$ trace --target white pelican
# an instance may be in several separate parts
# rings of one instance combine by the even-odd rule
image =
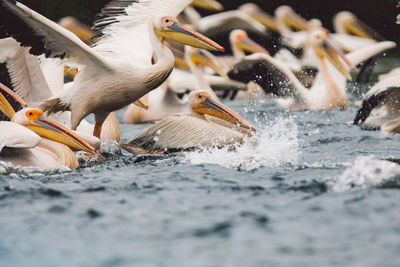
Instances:
[[[350,52],[372,44],[378,41],[384,41],[385,39],[380,35],[372,29],[362,22],[352,13],[348,11],[343,11],[338,13],[334,16],[333,21],[334,28],[336,33],[332,34],[332,38],[338,41],[342,49],[347,52]]]
[[[190,93],[190,102],[191,113],[187,114],[179,114],[168,117],[160,121],[135,137],[127,143],[121,145],[122,148],[133,153],[164,153],[180,151],[185,151],[210,147],[215,147],[243,143],[244,139],[249,136],[254,129],[247,121],[211,98],[209,93],[205,91],[198,91]],[[207,116],[211,116],[218,119],[212,119]]]
[[[292,48],[299,49],[303,49],[305,42],[306,44],[307,36],[308,24],[306,20],[294,12],[292,8],[288,6],[284,5],[279,7],[275,11],[275,17],[277,18],[277,22],[279,30],[282,36],[282,42]]]
[[[93,48],[86,45],[72,33],[20,3],[9,0],[5,0],[0,3],[0,16],[5,18],[0,26],[3,32],[9,34],[26,46],[32,46],[30,52],[34,54],[45,54],[50,57],[65,57],[76,62],[82,67],[72,83],[59,94],[46,101],[41,107],[50,114],[60,111],[71,111],[71,128],[75,130],[83,118],[92,113],[95,115],[94,136],[100,137],[102,125],[109,113],[128,105],[162,84],[172,71],[174,58],[171,52],[164,44],[164,39],[170,39],[187,44],[213,50],[223,51],[222,47],[209,39],[186,28],[178,22],[175,16],[187,5],[193,0],[136,0],[128,1],[116,0],[105,6],[94,25],[97,37],[101,37]],[[156,59],[156,63],[152,65],[152,58]],[[27,31],[20,32],[21,27]]]
[[[173,114],[189,111],[189,108],[187,104],[189,100],[189,94],[193,91],[201,88],[210,92],[215,97],[216,97],[209,84],[205,81],[204,74],[201,69],[205,67],[209,67],[216,72],[226,76],[222,65],[218,62],[217,58],[207,51],[188,47],[184,49],[186,50],[185,61],[193,73],[193,74],[183,70],[174,69],[170,76],[165,83],[145,96],[144,97],[144,101],[149,104],[149,108],[146,110],[139,108],[134,105],[130,105],[124,116],[124,123],[130,123],[147,122],[159,120]]]
[[[254,66],[250,71],[242,69],[243,62],[238,64],[229,75],[233,79],[245,82],[238,77],[242,76],[254,81],[263,87],[282,97],[289,97],[285,102],[279,101],[280,106],[285,109],[298,110],[308,109],[313,110],[329,109],[338,107],[345,108],[348,106],[346,91],[346,78],[350,79],[350,69],[354,66],[371,57],[386,50],[396,46],[395,42],[381,42],[364,48],[348,54],[344,57],[335,47],[328,38],[328,33],[323,30],[316,30],[310,35],[318,60],[319,72],[313,85],[310,89],[304,87],[290,70],[287,66],[267,55],[258,53],[247,57],[246,65],[253,64]],[[346,67],[341,60],[345,61],[349,67]]]
[[[245,13],[263,25],[270,30],[279,33],[279,27],[275,18],[272,16],[266,13],[257,5],[253,3],[247,3],[240,6],[239,6],[238,10],[239,10]]]
[[[62,91],[64,87],[63,78],[63,64],[57,59],[48,59],[42,58],[40,65],[37,57],[29,54],[29,48],[21,47],[15,39],[11,38],[0,39],[0,63],[5,65],[0,67],[0,78],[4,81],[8,81],[5,85],[11,88],[31,107],[34,107],[45,100],[49,98],[58,92]],[[114,113],[110,113],[110,115],[106,118],[100,138],[101,142],[111,141],[115,141],[119,142],[120,138],[120,130],[118,121]],[[70,112],[63,112],[62,114],[57,113],[50,118],[61,124],[65,127],[70,128]],[[86,135],[93,133],[94,128],[94,124],[89,124],[86,120],[82,120],[77,129],[77,131]]]
[[[386,129],[385,131],[389,132],[388,127],[395,125],[395,122],[390,123],[389,122],[400,118],[400,80],[398,76],[389,76],[376,84],[367,92],[367,93],[363,98],[362,105],[358,111],[354,120],[354,124],[358,125],[365,129]],[[384,127],[387,122],[389,124]]]
[[[247,31],[251,38],[255,40],[264,47],[272,54],[275,54],[281,47],[279,34],[273,31],[269,31],[268,28],[251,16],[240,10],[234,10],[222,12],[208,16],[202,17],[193,7],[186,7],[184,13],[195,29],[205,35],[216,41],[226,48],[226,53],[231,54],[232,52],[229,45],[229,35],[232,30],[241,29]]]
[[[79,150],[85,151],[93,155],[97,154],[96,149],[91,146],[73,133],[65,128],[42,117],[43,113],[40,109],[24,108],[16,113],[11,105],[4,96],[0,92],[0,111],[8,117],[12,121],[0,121],[0,160],[10,162],[14,165],[28,166],[44,168],[57,168],[64,166],[74,169],[80,166],[79,165],[75,155],[69,147]],[[21,101],[23,106],[25,105],[21,100],[13,99],[17,102]]]

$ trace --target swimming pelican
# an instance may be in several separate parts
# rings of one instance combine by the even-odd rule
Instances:
[[[334,16],[333,21],[334,28],[336,33],[332,34],[332,38],[336,40],[339,44],[346,52],[350,52],[377,42],[378,41],[384,41],[385,39],[379,34],[361,21],[352,13],[348,11],[343,11],[338,13]]]
[[[393,126],[396,122],[393,122],[383,127],[383,125],[396,119],[400,118],[400,80],[398,76],[389,76],[376,84],[367,92],[367,93],[363,98],[362,105],[358,111],[354,120],[354,124],[358,125],[365,129],[372,129],[376,130],[385,128],[389,133],[388,127],[389,125]]]
[[[207,90],[216,98],[215,94],[210,87],[210,85],[205,81],[204,74],[201,69],[205,67],[209,67],[214,71],[226,77],[223,67],[215,56],[205,50],[201,50],[194,48],[187,47],[185,50],[185,60],[192,72],[192,73],[182,70],[174,69],[170,76],[164,84],[151,92],[144,97],[145,101],[149,104],[149,110],[144,110],[134,105],[130,105],[124,116],[124,123],[130,123],[147,122],[159,120],[173,114],[189,111],[188,103],[189,99],[188,97],[191,92],[200,88]]]
[[[247,121],[224,106],[211,98],[209,93],[205,91],[195,91],[190,94],[190,103],[191,113],[187,114],[179,114],[168,117],[160,121],[135,137],[127,143],[121,145],[122,148],[132,153],[164,153],[180,151],[185,151],[210,147],[216,147],[243,143],[246,137],[250,136],[254,128]],[[212,119],[209,116],[216,118],[216,120]]]
[[[248,62],[242,62],[233,68],[233,71],[228,74],[230,78],[244,82],[253,80],[261,86],[281,97],[289,97],[286,102],[280,101],[278,103],[282,108],[293,110],[302,110],[306,109],[315,110],[328,109],[341,107],[345,109],[348,105],[346,93],[346,78],[350,80],[350,72],[351,66],[355,66],[367,59],[386,50],[396,46],[395,42],[381,42],[356,51],[343,56],[328,38],[328,33],[323,30],[316,30],[310,36],[318,60],[319,72],[313,85],[310,89],[304,87],[290,70],[287,66],[267,55],[258,53],[247,57]],[[249,64],[255,65],[250,71],[246,70]],[[246,63],[244,72],[241,66]],[[347,67],[343,64],[342,60],[346,63]]]
[[[14,165],[28,166],[44,168],[57,168],[64,166],[74,169],[80,166],[79,165],[75,155],[69,147],[87,152],[93,155],[97,154],[97,150],[70,131],[63,127],[42,117],[43,113],[40,109],[24,108],[15,113],[13,105],[9,103],[2,93],[0,93],[0,111],[12,121],[0,121],[0,160],[10,162]],[[25,106],[21,99],[13,99],[15,103]]]
[[[128,1],[116,0],[105,6],[93,28],[100,39],[93,48],[89,47],[72,33],[18,2],[7,0],[0,2],[0,16],[6,18],[0,26],[3,32],[9,34],[26,46],[32,46],[30,52],[34,54],[45,54],[50,57],[68,58],[81,65],[80,71],[72,83],[59,94],[46,101],[41,107],[50,114],[61,111],[71,111],[71,126],[74,131],[84,117],[92,113],[95,115],[94,136],[100,137],[103,122],[110,112],[117,110],[132,103],[159,86],[166,80],[173,68],[173,55],[164,44],[164,39],[170,39],[190,45],[213,50],[223,51],[222,47],[205,37],[188,29],[179,23],[175,17],[192,0],[155,0],[151,1],[137,0]],[[152,64],[154,57],[156,62]],[[18,30],[22,28],[24,32]]]
[[[43,101],[63,90],[64,86],[63,79],[63,64],[57,59],[52,59],[40,58],[40,64],[37,57],[29,54],[29,48],[21,47],[15,39],[11,38],[0,39],[0,64],[0,79],[19,96],[31,107],[34,107]],[[115,141],[119,142],[120,138],[120,130],[118,121],[114,113],[110,113],[104,123],[100,138],[101,142],[111,141]],[[51,115],[51,119],[67,128],[71,128],[71,114],[68,111]],[[93,133],[94,125],[89,123],[85,119],[77,126],[77,131],[86,135]]]

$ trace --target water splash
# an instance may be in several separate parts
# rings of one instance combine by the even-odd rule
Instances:
[[[351,167],[346,170],[343,174],[329,182],[330,185],[333,191],[340,192],[346,191],[355,188],[364,188],[372,186],[377,186],[394,177],[400,175],[400,165],[388,161],[376,159],[374,156],[369,156],[367,157],[358,157],[354,162]]]
[[[224,167],[238,170],[249,171],[265,166],[270,167],[276,167],[288,164],[297,165],[300,153],[297,126],[291,118],[287,119],[278,118],[276,121],[269,125],[257,128],[257,134],[248,140],[244,145],[236,147],[236,152],[232,152],[229,148],[218,149],[218,148],[209,149],[199,152],[186,153],[184,161],[194,165],[207,164],[218,164]]]

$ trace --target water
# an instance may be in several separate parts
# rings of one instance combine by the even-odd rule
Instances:
[[[353,106],[347,111],[336,110],[319,112],[282,113],[270,99],[245,111],[245,103],[236,102],[228,104],[258,126],[257,136],[235,153],[219,150],[165,157],[139,157],[123,152],[100,164],[72,171],[66,169],[43,172],[38,170],[16,168],[6,164],[0,165],[0,266],[289,266],[398,266],[400,258],[400,175],[400,166],[387,160],[400,158],[399,137],[382,137],[379,132],[364,131],[350,124],[357,109]],[[123,140],[127,140],[145,126],[122,125]]]

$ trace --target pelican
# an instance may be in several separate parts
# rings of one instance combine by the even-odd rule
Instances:
[[[144,97],[145,102],[149,103],[149,110],[144,110],[134,105],[130,105],[124,116],[124,123],[130,123],[147,122],[159,120],[173,114],[189,111],[188,103],[189,99],[189,94],[193,91],[202,88],[208,90],[215,98],[217,97],[204,78],[204,74],[201,69],[208,66],[216,72],[226,76],[222,65],[218,62],[217,58],[207,51],[188,47],[184,49],[187,55],[185,55],[185,61],[194,74],[192,74],[184,70],[174,69],[170,76],[164,84],[151,92]]]
[[[186,151],[211,147],[216,147],[243,143],[245,139],[251,135],[254,129],[247,121],[210,97],[209,93],[205,91],[195,91],[190,94],[189,104],[192,112],[188,114],[179,114],[168,117],[162,120],[136,136],[127,143],[121,145],[122,148],[132,153],[164,153],[180,151]],[[212,117],[217,119],[211,119]]]
[[[288,6],[284,5],[279,7],[275,11],[275,16],[277,19],[277,23],[279,30],[283,37],[282,42],[288,46],[295,49],[303,49],[305,42],[306,44],[307,36],[308,24],[306,20],[294,12],[292,8]]]
[[[350,71],[352,67],[377,54],[396,46],[394,42],[385,41],[364,48],[348,54],[345,57],[328,38],[328,33],[323,30],[315,30],[310,36],[317,57],[319,72],[313,85],[310,89],[304,87],[290,70],[287,66],[267,55],[258,53],[247,57],[246,65],[252,64],[255,66],[249,71],[243,71],[243,62],[234,67],[232,72],[229,73],[230,78],[244,82],[252,80],[268,90],[282,97],[290,97],[284,101],[278,101],[278,103],[283,109],[298,110],[318,110],[336,108],[347,108],[348,104],[346,93],[346,78],[351,80]]]
[[[93,112],[95,119],[94,136],[100,137],[102,125],[109,113],[129,105],[160,85],[167,79],[172,70],[174,59],[172,53],[164,44],[164,39],[170,39],[190,45],[212,50],[223,51],[223,47],[203,36],[186,28],[177,21],[176,16],[192,0],[155,0],[151,1],[141,0],[124,1],[116,0],[105,6],[94,25],[95,35],[100,38],[92,48],[83,43],[80,39],[67,30],[37,13],[21,3],[9,0],[3,0],[0,5],[0,15],[5,19],[0,27],[6,32],[26,46],[31,46],[30,52],[34,54],[40,54],[44,53],[49,57],[67,58],[74,61],[82,67],[72,83],[61,92],[44,103],[41,107],[50,114],[62,111],[71,111],[71,127],[74,131],[82,120]],[[19,32],[20,27],[27,30],[23,32]],[[152,58],[157,60],[152,65]]]
[[[70,131],[60,125],[43,118],[43,113],[40,109],[24,108],[16,112],[3,94],[0,93],[0,111],[12,121],[0,121],[0,160],[10,162],[14,165],[37,167],[45,169],[50,168],[57,168],[64,166],[74,169],[79,167],[77,159],[74,153],[69,147],[87,152],[92,155],[97,155],[97,150]],[[19,103],[23,107],[27,104],[16,98],[14,99],[14,106]]]
[[[63,90],[64,86],[63,81],[63,67],[62,62],[55,62],[59,59],[51,59],[41,58],[40,60],[35,56],[29,54],[29,48],[21,47],[15,39],[11,38],[0,39],[0,63],[5,64],[0,67],[0,77],[2,81],[7,81],[6,86],[10,88],[27,103],[31,107],[35,107],[41,102],[49,98],[58,92]],[[100,138],[101,142],[112,141],[120,142],[120,130],[118,121],[114,113],[110,113],[104,123],[103,132],[102,130]],[[66,128],[70,128],[70,112],[64,112],[51,115],[51,119],[61,124]],[[83,119],[78,126],[77,131],[86,135],[93,133],[94,125],[89,123]]]
[[[216,41],[226,48],[226,54],[232,54],[229,44],[229,35],[232,30],[238,29],[242,29],[247,31],[251,38],[255,40],[268,50],[273,56],[280,48],[280,37],[278,33],[271,31],[261,23],[251,16],[241,10],[234,10],[222,12],[210,16],[202,17],[193,7],[186,7],[184,13],[190,22],[196,30]]]
[[[263,25],[270,30],[279,33],[279,27],[277,22],[275,18],[272,16],[266,13],[257,5],[253,3],[247,3],[240,6],[239,6],[238,10],[239,10],[245,13]]]
[[[385,129],[386,132],[390,132],[389,127],[390,125],[392,129],[396,122],[390,122],[400,118],[400,80],[398,76],[388,76],[376,84],[371,88],[363,98],[362,105],[358,111],[354,120],[354,124],[358,125],[365,129],[372,129],[374,130]],[[384,127],[385,123],[389,123]]]
[[[338,13],[334,16],[333,21],[334,28],[336,33],[332,34],[332,38],[338,41],[341,46],[346,52],[350,52],[377,42],[378,41],[384,41],[385,39],[375,31],[369,27],[361,21],[352,13],[348,11],[343,11]]]

